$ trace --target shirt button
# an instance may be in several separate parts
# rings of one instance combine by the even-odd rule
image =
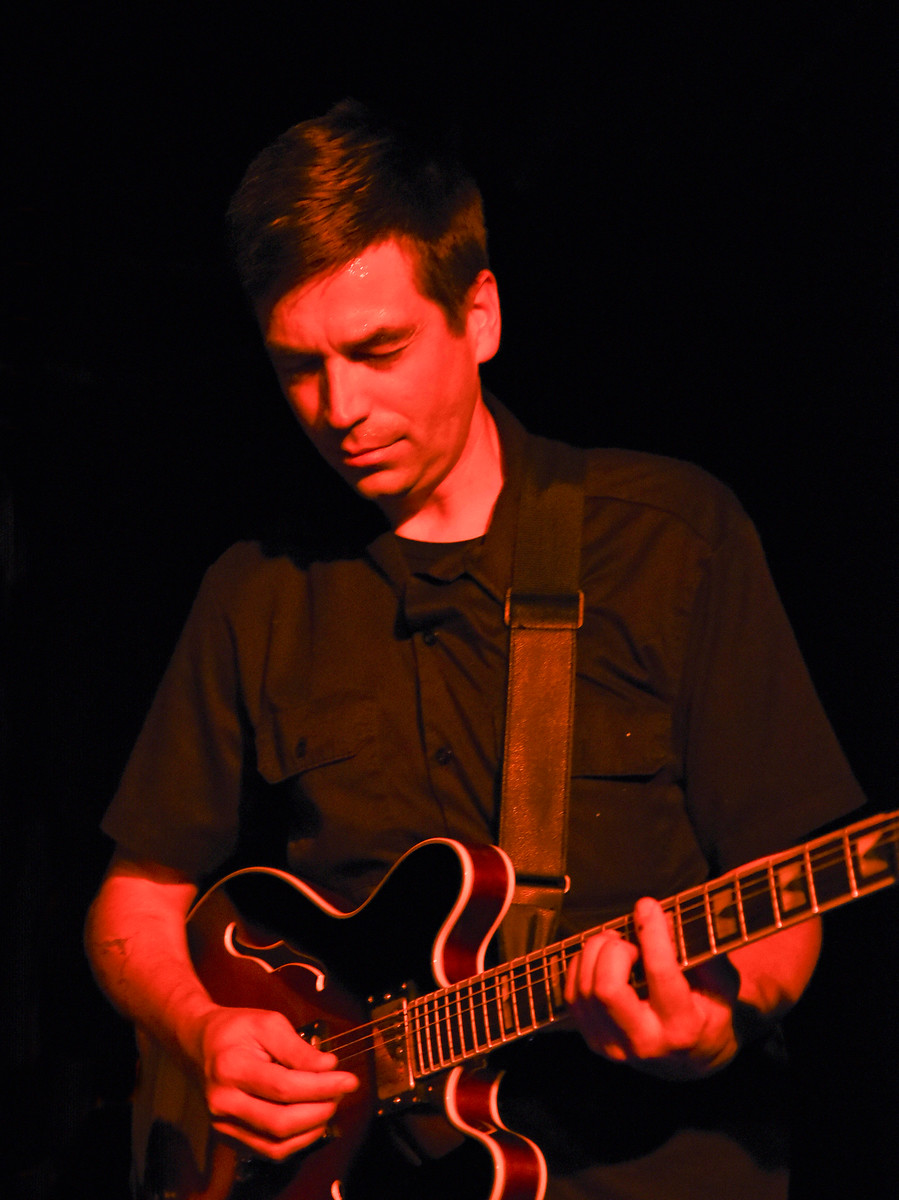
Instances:
[[[435,753],[435,758],[438,764],[442,765],[446,765],[454,758],[452,750],[448,747],[440,747]]]
[[[437,636],[432,629],[429,628],[424,630],[422,635],[422,639],[425,645],[430,646],[434,645],[437,640]]]

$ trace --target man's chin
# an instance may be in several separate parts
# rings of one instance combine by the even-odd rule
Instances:
[[[362,469],[344,467],[338,472],[347,484],[360,496],[375,503],[390,503],[400,500],[407,492],[396,472],[378,468]]]

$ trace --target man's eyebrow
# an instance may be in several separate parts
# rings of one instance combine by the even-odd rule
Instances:
[[[265,347],[270,356],[279,360],[287,361],[313,359],[318,356],[313,352],[301,350],[296,347],[286,344],[278,342],[266,340]]]
[[[340,347],[342,352],[363,353],[383,346],[405,341],[412,337],[416,331],[417,326],[413,324],[400,326],[383,326],[379,327],[363,337],[342,343]]]
[[[416,333],[418,326],[413,324],[398,326],[382,326],[359,338],[349,340],[339,345],[340,351],[345,354],[363,354],[387,345],[391,345],[408,340]],[[266,348],[270,356],[280,361],[310,361],[321,357],[316,351],[308,350],[276,341],[266,340]]]

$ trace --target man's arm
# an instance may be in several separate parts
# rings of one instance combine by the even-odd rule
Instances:
[[[319,1052],[300,1037],[282,1014],[263,1010],[230,1008],[215,1004],[195,974],[188,951],[185,920],[197,889],[186,876],[155,863],[133,860],[117,852],[88,915],[84,942],[98,983],[119,1011],[188,1064],[202,1083],[214,1128],[267,1157],[282,1159],[321,1137],[341,1098],[358,1086],[355,1076],[336,1069],[336,1056]]]
[[[575,1022],[591,1049],[615,1061],[627,1062],[650,1073],[673,1079],[697,1079],[725,1066],[745,1042],[782,1017],[795,1004],[812,975],[820,948],[821,932],[819,919],[809,920],[713,960],[684,975],[678,965],[665,914],[656,900],[642,899],[634,909],[639,949],[608,931],[589,940],[567,976],[566,996]],[[638,956],[642,957],[649,995],[642,999],[630,985],[628,976]]]

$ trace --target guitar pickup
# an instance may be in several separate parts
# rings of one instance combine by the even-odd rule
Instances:
[[[323,1022],[319,1021],[318,1021],[299,1027],[295,1030],[301,1038],[315,1048],[319,1050],[321,1042],[328,1036],[327,1028]]]
[[[386,996],[382,1003],[371,1009],[374,1052],[375,1075],[377,1095],[383,1106],[387,1102],[398,1103],[401,1097],[412,1092],[415,1086],[409,1055],[408,1006],[405,996]]]

